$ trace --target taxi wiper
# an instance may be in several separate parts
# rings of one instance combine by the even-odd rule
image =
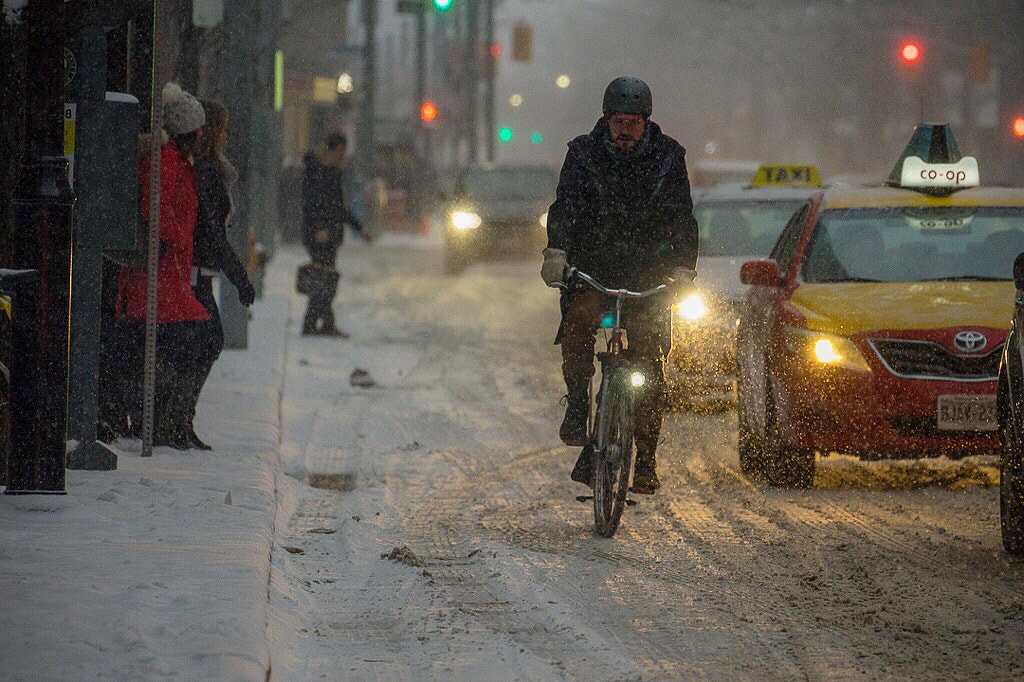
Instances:
[[[831,278],[818,280],[818,283],[834,283],[861,282],[872,283],[883,282],[883,280],[861,277],[854,277]]]
[[[1007,277],[999,277],[976,275],[959,275],[957,276],[951,276],[923,279],[917,281],[926,282],[953,281],[1010,281],[1011,278]]]

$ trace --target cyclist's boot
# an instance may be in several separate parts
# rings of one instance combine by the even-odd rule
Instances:
[[[568,392],[564,399],[566,406],[566,412],[559,432],[560,438],[565,444],[573,446],[582,446],[588,444],[587,424],[590,408],[589,386],[590,382],[589,378],[566,380]]]
[[[588,445],[583,447],[581,452],[570,475],[571,480],[578,482],[593,488],[594,484],[593,455],[593,451],[592,446]]]
[[[638,494],[652,494],[661,487],[658,479],[656,471],[656,459],[653,451],[647,452],[638,448],[636,459],[636,463],[631,491]]]

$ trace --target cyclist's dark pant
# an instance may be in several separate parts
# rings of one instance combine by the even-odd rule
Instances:
[[[665,389],[664,360],[670,344],[670,335],[666,338],[666,316],[669,312],[664,301],[650,301],[628,302],[624,305],[628,345],[630,356],[646,367],[648,385],[635,407],[635,437],[639,457],[653,456],[660,432],[665,406]],[[580,291],[566,307],[561,339],[563,377],[568,382],[575,379],[589,379],[595,374],[594,351],[597,330],[600,326],[602,317],[610,310],[614,310],[614,304],[608,296],[596,291]]]

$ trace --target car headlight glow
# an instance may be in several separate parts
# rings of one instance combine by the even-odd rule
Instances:
[[[631,385],[634,387],[640,387],[644,385],[646,381],[644,374],[640,372],[633,372],[630,377]]]
[[[678,303],[678,309],[679,315],[688,320],[693,321],[697,320],[704,316],[707,312],[707,307],[699,293],[692,293]]]
[[[451,213],[451,222],[454,227],[459,230],[464,230],[475,229],[480,226],[482,221],[479,215],[475,213],[467,211],[455,211]]]
[[[862,354],[851,339],[843,337],[790,326],[786,326],[784,335],[786,350],[794,354],[801,355],[819,364],[845,368],[853,371],[870,372],[871,368]]]
[[[541,227],[546,228],[547,226],[547,222],[548,214],[549,213],[545,212],[539,217],[538,221]]]

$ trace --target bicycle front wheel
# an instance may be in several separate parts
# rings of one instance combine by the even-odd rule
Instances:
[[[603,537],[612,537],[617,530],[625,504],[634,458],[633,427],[633,397],[629,380],[631,375],[626,368],[616,368],[604,375],[597,408],[597,424],[594,453],[594,515],[596,531]]]

